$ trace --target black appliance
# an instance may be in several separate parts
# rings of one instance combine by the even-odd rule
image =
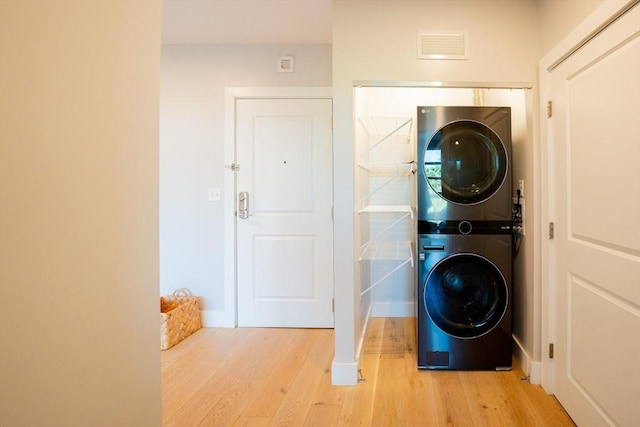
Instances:
[[[512,343],[511,328],[512,269],[511,264],[511,233],[484,235],[478,234],[420,235],[418,253],[419,260],[418,271],[418,367],[424,369],[493,370],[506,370],[511,368]]]
[[[512,206],[510,161],[511,157],[511,111],[509,107],[467,107],[433,106],[418,108],[418,198],[418,238],[417,299],[418,367],[422,369],[501,370],[510,369],[513,346],[511,333],[512,263]]]
[[[511,107],[466,107],[432,106],[417,108],[418,136],[418,220],[456,220],[511,221],[511,172],[509,163],[511,156]]]

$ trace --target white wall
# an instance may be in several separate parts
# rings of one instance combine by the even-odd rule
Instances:
[[[599,6],[605,1],[612,1],[610,0],[539,0],[540,29],[541,39],[541,51],[543,54],[548,52],[568,34],[570,30],[574,28]]]
[[[200,296],[205,326],[221,326],[232,307],[225,307],[224,272],[224,232],[223,225],[224,209],[233,209],[222,201],[212,202],[207,200],[208,187],[224,188],[224,176],[233,173],[224,167],[225,109],[225,87],[331,86],[331,46],[322,44],[308,45],[167,45],[162,48],[160,159],[160,285],[162,294],[171,294],[176,288],[187,287],[196,295]],[[277,57],[294,55],[295,64],[294,73],[277,73]]]
[[[161,2],[11,1],[0,1],[0,179],[0,426],[160,426],[161,410],[158,298],[158,194],[157,177]]]
[[[335,164],[335,180],[341,183],[340,191],[335,194],[335,226],[338,231],[335,244],[336,266],[336,353],[333,368],[339,368],[339,375],[334,374],[334,383],[355,384],[358,346],[362,336],[367,308],[363,306],[353,284],[359,273],[354,244],[356,217],[354,210],[354,169],[353,82],[359,80],[472,82],[536,82],[539,53],[538,13],[536,0],[447,1],[443,0],[413,1],[351,1],[333,0],[333,75],[334,97],[334,157],[340,161]],[[466,61],[428,61],[416,59],[416,34],[418,30],[446,31],[463,31],[468,34],[470,59]],[[532,331],[524,330],[521,341],[530,346],[533,342]],[[527,175],[534,164],[529,160],[520,173]],[[531,277],[523,286],[533,286]],[[524,317],[533,317],[532,312]]]

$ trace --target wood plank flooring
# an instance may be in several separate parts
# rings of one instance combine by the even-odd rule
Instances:
[[[162,375],[163,425],[180,427],[201,426],[311,426],[315,427],[346,426],[575,426],[554,397],[546,394],[541,387],[529,384],[519,366],[506,372],[419,371],[416,367],[415,318],[373,318],[370,323],[362,355],[361,372],[365,380],[353,387],[333,387],[330,382],[330,368],[333,357],[333,329],[262,329],[248,328],[226,329],[203,328],[171,349],[162,352]]]

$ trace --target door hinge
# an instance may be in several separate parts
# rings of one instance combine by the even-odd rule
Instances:
[[[548,357],[551,359],[555,358],[554,357],[554,345],[553,343],[549,343],[549,350]]]
[[[554,228],[554,224],[553,222],[549,222],[548,231],[548,235],[550,240],[554,239],[554,233],[555,235]]]
[[[552,101],[547,101],[547,107],[546,105],[547,114],[547,118],[551,118],[553,114],[553,106]]]
[[[240,165],[235,163],[233,163],[231,164],[225,165],[225,168],[230,169],[234,172],[236,172],[240,170]]]
[[[335,313],[335,298],[333,298],[332,301],[332,312]]]

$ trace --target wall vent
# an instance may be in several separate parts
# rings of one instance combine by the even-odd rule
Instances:
[[[464,60],[469,59],[467,49],[467,37],[465,33],[451,34],[436,34],[432,33],[418,32],[417,41],[418,53],[417,55],[418,59],[449,59]]]

